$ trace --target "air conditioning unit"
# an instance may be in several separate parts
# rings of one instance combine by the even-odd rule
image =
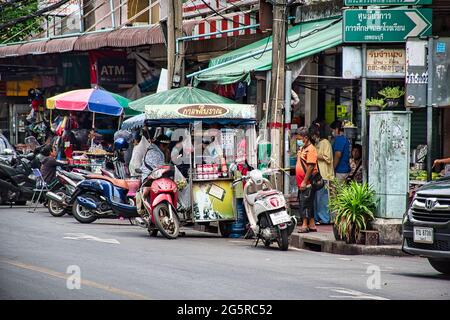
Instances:
[[[63,34],[75,33],[76,32],[81,32],[80,27],[80,15],[78,14],[73,14],[67,17],[63,20],[62,31]]]

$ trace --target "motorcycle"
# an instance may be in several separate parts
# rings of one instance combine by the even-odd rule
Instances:
[[[140,186],[140,180],[134,179],[129,179],[123,180],[104,175],[91,175],[86,176],[86,179],[78,183],[75,190],[70,198],[66,202],[68,206],[72,206],[72,214],[76,220],[82,223],[91,223],[98,219],[107,218],[112,219],[121,217],[131,219],[139,216],[135,203],[135,195]]]
[[[94,175],[91,171],[75,168],[71,172],[58,168],[55,178],[59,180],[61,187],[54,192],[47,192],[45,197],[49,200],[48,207],[50,214],[56,217],[60,217],[67,213],[72,214],[71,208],[73,205],[71,198],[77,187],[78,183],[86,179],[86,177]],[[103,176],[115,179],[114,173],[101,167],[100,171]],[[133,190],[137,187],[132,187],[132,189],[128,195],[130,203],[134,204],[135,202],[134,198],[137,193]],[[128,184],[136,184],[133,180],[129,180]]]
[[[91,223],[98,219],[105,218],[116,218],[120,217],[130,219],[135,218],[139,226],[147,228],[151,236],[156,236],[159,230],[166,238],[173,239],[179,235],[180,223],[176,212],[177,196],[177,186],[170,177],[173,173],[170,166],[163,166],[152,171],[152,172],[141,185],[140,180],[130,179],[123,180],[110,178],[103,176],[88,176],[87,179],[79,183],[75,192],[72,198],[73,206],[72,213],[75,219],[82,223]],[[142,195],[142,202],[144,210],[148,213],[148,219],[142,219],[132,198],[139,190]]]
[[[59,189],[54,192],[51,191],[46,193],[46,197],[48,200],[48,209],[51,215],[56,217],[60,217],[67,213],[71,213],[70,199],[76,188],[78,183],[85,179],[86,175],[81,173],[71,172],[66,171],[57,167],[56,178],[59,182],[61,186]]]
[[[168,239],[173,239],[177,238],[180,230],[180,221],[177,210],[177,185],[172,179],[174,172],[173,167],[165,165],[153,170],[141,186],[142,200],[143,207],[149,216],[148,220],[136,219],[142,227],[147,227],[148,231],[151,236],[156,236],[159,230],[162,235]],[[145,224],[141,223],[144,220]]]
[[[244,205],[250,225],[250,227],[257,239],[255,246],[256,247],[261,239],[265,246],[269,247],[273,242],[277,242],[280,249],[284,251],[288,249],[289,245],[289,237],[294,230],[297,223],[296,217],[288,214],[286,207],[286,201],[282,193],[272,187],[272,185],[268,179],[264,178],[263,174],[268,174],[277,171],[269,169],[264,171],[255,169],[233,182],[234,186],[242,181],[246,182],[244,189]]]
[[[25,205],[27,201],[32,199],[34,191],[33,191],[36,187],[36,178],[33,173],[32,169],[40,167],[40,163],[43,157],[43,156],[40,152],[43,146],[38,148],[32,153],[25,155],[18,154],[12,159],[11,164],[4,162],[0,162],[0,203],[14,203],[18,205]],[[56,187],[56,183],[49,186],[50,189]],[[46,198],[42,196],[42,201],[45,202]]]

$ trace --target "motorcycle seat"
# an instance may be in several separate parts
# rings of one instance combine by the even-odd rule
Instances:
[[[64,176],[65,175],[69,178],[73,180],[78,181],[82,180],[85,178],[80,174],[74,173],[66,171],[63,171]]]
[[[128,184],[125,180],[119,179],[117,179],[101,175],[88,175],[87,178],[90,179],[96,179],[108,181],[112,183],[113,185],[118,187],[124,189],[128,190],[129,188]]]
[[[125,180],[128,186],[129,193],[136,193],[139,189],[141,185],[141,181],[137,179],[127,179]]]
[[[273,195],[279,194],[280,192],[276,190],[269,190],[265,191],[262,191],[258,192],[258,196],[262,197],[261,198]]]

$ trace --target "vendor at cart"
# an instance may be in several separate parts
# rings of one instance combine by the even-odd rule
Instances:
[[[144,181],[151,172],[155,169],[167,163],[165,154],[167,153],[169,146],[170,142],[170,138],[163,134],[160,134],[157,138],[148,148],[146,153],[144,159],[141,169],[142,173],[141,180]]]
[[[439,165],[444,165],[445,169],[444,169],[442,174],[445,175],[450,175],[450,172],[446,172],[449,171],[447,168],[449,165],[450,167],[450,158],[444,158],[442,159],[436,159],[433,164],[433,168]]]

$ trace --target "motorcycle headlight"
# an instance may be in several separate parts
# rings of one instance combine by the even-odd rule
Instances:
[[[150,175],[150,178],[153,180],[161,178],[163,174],[163,171],[161,170],[157,170],[153,171]]]

